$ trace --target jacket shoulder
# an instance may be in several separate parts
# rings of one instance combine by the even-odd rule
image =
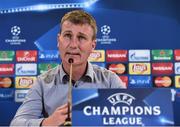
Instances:
[[[92,67],[93,65],[93,69],[96,74],[99,74],[97,73],[105,75],[107,77],[115,74],[115,73],[111,71],[106,69],[106,68],[96,65],[93,64]]]
[[[52,82],[55,78],[55,77],[58,73],[59,69],[59,65],[57,66],[56,67],[51,69],[44,73],[38,76],[38,78],[46,84],[48,84]]]

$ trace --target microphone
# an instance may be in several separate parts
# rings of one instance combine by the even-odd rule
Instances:
[[[70,57],[68,61],[70,64],[74,62],[75,61],[71,58]]]
[[[72,124],[70,114],[71,110],[70,112],[71,108],[70,107],[72,103],[72,65],[74,61],[72,58],[69,58],[68,62],[70,63],[70,72],[69,77],[70,75],[69,80],[68,95],[68,115],[65,121],[64,126],[72,126]]]

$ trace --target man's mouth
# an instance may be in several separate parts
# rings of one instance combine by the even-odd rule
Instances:
[[[65,54],[70,55],[81,55],[78,53],[68,52]]]

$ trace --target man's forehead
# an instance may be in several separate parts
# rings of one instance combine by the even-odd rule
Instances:
[[[86,23],[82,24],[83,23],[75,23],[68,21],[64,21],[61,27],[65,27],[63,26],[68,27],[74,26],[87,27],[91,27],[90,24]]]
[[[77,29],[83,33],[85,32],[89,32],[93,33],[93,31],[92,27],[88,24],[87,23],[83,24],[75,24],[69,21],[65,21],[62,25],[61,31],[71,31],[76,30],[72,28],[75,27],[80,27],[80,29]]]

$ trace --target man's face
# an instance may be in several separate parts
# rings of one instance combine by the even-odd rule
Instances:
[[[96,44],[95,40],[92,40],[93,35],[93,31],[92,27],[88,24],[84,24],[82,25],[78,24],[74,24],[69,21],[65,21],[62,25],[61,32],[62,33],[58,34],[58,39],[60,55],[63,63],[66,64],[68,63],[69,58],[73,58],[74,62],[73,63],[77,65],[86,63],[88,58],[90,54],[94,49],[96,45]]]

